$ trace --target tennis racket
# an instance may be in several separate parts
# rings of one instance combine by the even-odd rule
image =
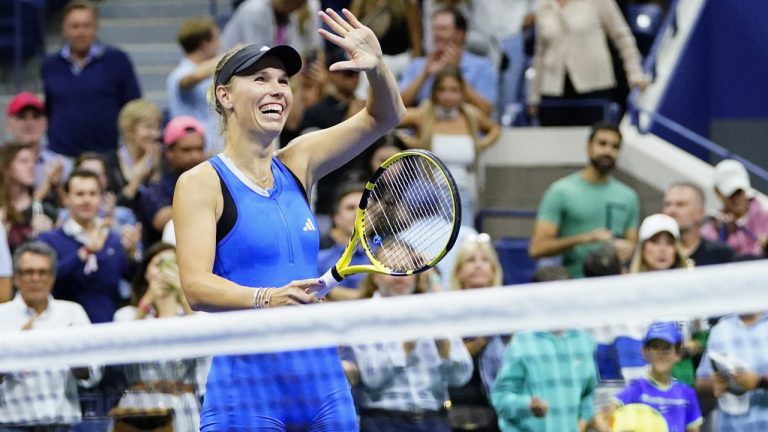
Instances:
[[[655,409],[649,405],[638,403],[631,403],[623,406],[617,409],[613,414],[611,429],[614,432],[668,432],[668,425],[664,417]]]
[[[406,150],[387,159],[366,184],[357,212],[352,235],[342,255],[335,265],[322,276],[324,287],[317,291],[318,298],[324,296],[343,279],[353,274],[366,273],[378,273],[402,276],[417,274],[436,265],[454,244],[460,227],[461,209],[456,185],[446,166],[432,153],[422,150]],[[352,256],[359,243],[370,261],[369,265],[350,265]]]

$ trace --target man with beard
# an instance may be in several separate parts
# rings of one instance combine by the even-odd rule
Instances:
[[[632,254],[637,240],[639,220],[639,200],[635,191],[609,174],[615,166],[621,145],[621,134],[615,125],[600,123],[593,126],[587,145],[589,164],[583,169],[557,181],[548,188],[541,201],[528,254],[534,258],[547,257],[562,254],[562,261],[574,278],[583,277],[583,262],[588,253],[606,243],[613,243],[622,262],[626,262]]]

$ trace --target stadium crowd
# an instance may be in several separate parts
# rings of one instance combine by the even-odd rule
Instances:
[[[376,275],[350,277],[328,295],[330,302],[501,286],[504,269],[489,235],[475,231],[474,216],[479,208],[478,155],[499,138],[501,114],[511,105],[527,106],[520,115],[544,125],[592,125],[585,147],[588,163],[582,169],[551,184],[541,199],[529,248],[531,258],[557,257],[560,265],[539,268],[535,282],[695,267],[763,258],[768,240],[768,214],[741,163],[725,159],[714,168],[715,192],[722,207],[708,216],[701,186],[686,181],[668,185],[661,208],[643,220],[638,193],[612,175],[622,148],[622,132],[588,107],[568,102],[597,98],[621,103],[629,88],[645,89],[639,51],[617,0],[398,0],[322,1],[323,6],[351,9],[380,39],[386,62],[396,75],[407,112],[400,127],[318,183],[310,195],[320,235],[319,276],[343,253],[366,180],[385,158],[407,148],[430,149],[447,164],[460,190],[464,225],[454,250],[438,268],[411,278]],[[328,71],[329,65],[345,60],[345,53],[320,41],[311,0],[242,0],[222,30],[211,16],[184,20],[176,38],[184,57],[167,79],[165,107],[144,98],[128,54],[98,39],[98,8],[88,0],[73,0],[64,7],[62,27],[65,46],[42,59],[43,96],[20,91],[8,104],[6,139],[0,148],[0,331],[7,332],[192,315],[179,281],[171,207],[178,177],[223,149],[219,121],[208,97],[216,65],[225,54],[249,44],[292,45],[303,55],[303,68],[290,82],[295,99],[280,144],[310,131],[332,127],[364,108],[367,82],[358,71]],[[606,377],[601,352],[617,353],[615,337],[571,329],[482,336],[341,347],[341,359],[364,431],[610,431],[617,412],[634,402],[650,405],[664,416],[670,431],[768,431],[768,318],[762,310],[749,314],[708,319],[638,323],[633,352],[643,359],[639,365],[618,364],[622,389]],[[0,374],[0,431],[68,431],[89,416],[111,415],[115,423],[152,430],[164,425],[178,432],[198,430],[208,359],[58,370],[42,378],[33,372]],[[736,370],[723,370],[718,359],[724,356],[741,362]],[[621,66],[614,68],[608,43],[616,46]],[[531,81],[523,78],[527,63],[537,72]],[[366,263],[365,254],[359,249],[351,263]]]

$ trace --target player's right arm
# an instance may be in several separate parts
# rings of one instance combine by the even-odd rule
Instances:
[[[223,201],[219,178],[213,167],[208,163],[203,163],[185,173],[178,180],[174,194],[173,207],[173,218],[177,243],[177,255],[181,282],[184,293],[190,305],[196,310],[232,310],[253,308],[253,288],[240,285],[214,274],[213,269],[216,247],[216,229],[217,221],[223,210]],[[318,301],[315,297],[305,292],[307,288],[316,286],[317,279],[294,281],[284,287],[274,288],[271,301],[273,306],[310,303]]]
[[[602,241],[607,242],[613,238],[612,232],[604,228],[599,228],[592,231],[571,236],[565,237],[558,237],[559,226],[549,221],[540,219],[535,222],[533,235],[528,249],[529,255],[533,258],[538,258],[551,256],[560,254],[578,245],[583,244]]]

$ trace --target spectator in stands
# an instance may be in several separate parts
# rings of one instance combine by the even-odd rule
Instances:
[[[608,424],[612,424],[611,418],[615,410],[623,405],[638,403],[649,405],[664,417],[670,431],[681,432],[698,432],[703,420],[695,390],[688,385],[673,378],[671,374],[674,365],[682,358],[683,338],[677,323],[671,322],[656,322],[649,326],[643,342],[643,356],[650,364],[647,377],[632,380],[616,395],[611,400],[604,410],[601,416]]]
[[[64,8],[62,28],[65,45],[59,52],[47,55],[43,60],[41,72],[49,121],[48,137],[50,150],[71,157],[76,157],[84,151],[95,151],[101,153],[113,153],[118,147],[117,119],[120,110],[128,101],[141,97],[141,91],[130,60],[123,51],[100,42],[97,38],[98,14],[94,5],[89,0],[73,0]]]
[[[196,375],[198,359],[184,359],[132,364],[124,367],[129,388],[119,401],[118,408],[125,415],[132,413],[134,417],[141,417],[143,408],[152,407],[167,407],[173,411],[173,431],[197,431],[200,427],[199,420],[200,408],[196,392]],[[165,318],[190,315],[193,313],[182,293],[174,246],[162,243],[156,243],[147,250],[137,273],[133,286],[131,304],[116,311],[114,318],[115,322],[159,318]]]
[[[192,117],[182,116],[172,119],[166,126],[163,134],[164,150],[164,156],[166,164],[166,169],[159,181],[148,186],[140,199],[141,220],[146,228],[145,244],[151,244],[159,240],[164,227],[171,219],[171,205],[176,182],[181,174],[205,160],[205,130],[201,123]]]
[[[501,130],[498,124],[472,105],[466,102],[468,87],[457,67],[447,66],[435,75],[431,88],[430,99],[424,102],[417,108],[409,108],[400,126],[413,127],[417,132],[413,138],[402,137],[409,146],[429,150],[436,154],[448,167],[456,182],[461,199],[462,211],[462,223],[473,226],[478,192],[477,189],[475,168],[479,152],[488,148],[498,139]]]
[[[426,57],[414,58],[401,76],[399,85],[405,106],[414,106],[425,100],[429,100],[430,90],[436,74],[445,67],[451,65],[459,68],[465,81],[465,95],[467,103],[475,106],[487,115],[491,115],[497,99],[498,76],[495,69],[488,59],[466,51],[464,46],[467,29],[466,18],[456,8],[449,7],[437,10],[432,16],[433,40],[433,50],[427,53]]]
[[[535,13],[536,31],[534,54],[534,66],[536,73],[528,93],[529,113],[533,116],[540,116],[541,125],[569,125],[588,124],[596,120],[582,114],[584,107],[576,107],[564,110],[559,109],[549,112],[539,107],[541,100],[599,99],[610,100],[617,84],[614,74],[611,55],[607,41],[608,36],[619,51],[629,83],[632,87],[643,89],[647,85],[640,62],[640,56],[635,40],[616,3],[610,0],[573,1],[569,0],[543,0],[537,4]]]
[[[157,105],[145,99],[136,99],[126,104],[120,111],[118,121],[121,137],[121,143],[117,153],[117,165],[114,170],[115,187],[118,192],[118,204],[132,209],[136,213],[139,209],[138,204],[140,194],[148,183],[160,180],[161,165],[160,160],[161,146],[159,142],[161,133],[161,112]]]
[[[654,214],[644,219],[640,227],[639,236],[639,243],[629,269],[630,273],[688,268],[693,268],[693,264],[682,251],[679,228],[676,222],[672,217],[662,214]],[[699,355],[702,350],[702,346],[699,342],[691,338],[692,334],[686,334],[684,342],[685,348],[683,357],[675,366],[672,373],[675,378],[690,385],[694,383],[694,370],[693,357]]]
[[[490,393],[499,369],[508,338],[497,335],[464,338],[464,344],[472,358],[474,368],[472,376],[464,386],[449,388],[451,407],[449,414],[454,432],[469,430],[490,432],[499,430],[495,413],[490,401]],[[450,289],[472,289],[502,286],[503,271],[497,254],[487,234],[482,234],[470,236],[459,245],[450,275]]]
[[[584,276],[588,278],[591,277],[612,276],[624,273],[624,268],[616,250],[611,244],[607,244],[588,253],[584,260],[583,267]]]
[[[620,150],[622,137],[617,127],[609,124],[600,123],[593,126],[588,140],[587,149],[589,164],[580,171],[557,181],[548,188],[541,201],[529,250],[530,257],[538,258],[563,254],[563,263],[571,273],[572,277],[581,277],[583,273],[583,260],[588,253],[606,243],[613,243],[623,263],[628,261],[634,251],[639,220],[639,199],[635,191],[610,175],[615,165]]]
[[[321,43],[317,32],[319,21],[315,13],[309,11],[307,7],[307,0],[246,0],[235,11],[224,27],[221,37],[220,52],[225,52],[239,44],[247,45],[256,43],[269,46],[282,45],[289,45],[293,47],[300,53],[308,52],[310,48],[319,47]]]
[[[381,165],[388,159],[398,153],[407,149],[407,146],[403,143],[401,138],[396,133],[388,133],[372,144],[363,154],[363,165],[360,179],[366,181],[370,178]]]
[[[214,20],[209,17],[189,18],[183,22],[177,34],[177,40],[185,55],[168,77],[166,83],[169,115],[172,118],[184,115],[194,117],[204,125],[206,132],[206,149],[209,154],[218,153],[223,147],[223,141],[219,134],[218,117],[210,107],[207,97],[207,91],[211,84],[215,67],[219,60],[217,55],[219,48],[219,30]]]
[[[702,237],[700,231],[705,215],[705,197],[703,191],[697,186],[691,183],[675,183],[668,188],[664,197],[663,213],[675,219],[680,229],[680,243],[684,254],[697,266],[728,263],[734,260],[735,252],[729,246]]]
[[[723,206],[713,219],[704,224],[701,230],[701,234],[704,238],[726,244],[739,254],[745,255],[762,256],[763,249],[768,239],[768,211],[754,195],[746,168],[738,161],[729,159],[721,162],[716,166],[714,175],[715,191]]]
[[[505,351],[501,368],[497,376],[491,396],[492,403],[499,418],[499,423],[501,431],[574,431],[585,432],[594,415],[593,401],[598,379],[594,359],[596,344],[592,337],[583,331],[571,329],[551,332],[530,330],[516,333]]]
[[[410,0],[356,0],[351,2],[350,9],[359,18],[363,24],[369,26],[376,34],[381,44],[385,61],[396,76],[406,67],[411,57],[422,57],[422,25],[421,14],[418,1]]]
[[[725,316],[711,329],[705,354],[697,371],[697,389],[713,394],[719,399],[719,405],[714,418],[714,432],[740,432],[768,430],[768,342],[768,316],[764,312]],[[723,363],[718,361],[720,370],[713,370],[712,359],[716,354],[727,357],[730,367],[723,368]],[[745,394],[740,399],[735,405],[733,399],[739,394]],[[731,403],[727,403],[730,397]]]
[[[306,109],[299,129],[302,134],[334,126],[365,108],[365,101],[355,97],[355,91],[360,79],[360,71],[343,70],[341,71],[327,71],[327,78],[328,83],[325,96],[316,104]],[[341,167],[327,175],[318,181],[315,200],[315,212],[320,215],[330,215],[337,190],[347,179],[351,170],[359,170],[362,162],[360,157],[356,157]],[[326,58],[326,68],[335,63],[348,60],[343,50],[337,49],[330,51]]]
[[[92,323],[110,322],[116,310],[119,297],[119,284],[121,277],[129,280],[134,271],[136,254],[140,233],[135,229],[121,236],[110,231],[111,221],[98,216],[102,193],[100,179],[95,173],[84,170],[74,170],[65,184],[65,202],[71,216],[60,228],[42,233],[39,239],[52,246],[61,258],[58,263],[57,270],[58,278],[55,283],[53,292],[57,298],[74,301],[84,307]]]
[[[332,226],[329,232],[321,238],[321,249],[318,255],[317,263],[318,267],[318,274],[323,274],[334,265],[341,256],[346,247],[354,229],[354,224],[361,197],[365,187],[363,183],[351,183],[339,186],[337,196],[333,204]],[[338,286],[357,290],[366,274],[358,274],[345,278]],[[358,245],[351,259],[351,264],[365,264],[369,261],[362,247]],[[335,290],[330,293],[331,299],[338,299],[339,295],[343,296],[345,290]]]
[[[48,126],[48,122],[44,104],[34,93],[24,91],[17,94],[11,99],[7,109],[6,125],[8,132],[9,140],[23,143],[29,145],[36,154],[35,183],[37,187],[47,183],[53,188],[59,185],[61,179],[67,178],[71,170],[72,160],[51,151],[48,147],[45,136]]]
[[[126,226],[129,231],[135,229],[141,232],[141,224],[137,224],[136,216],[130,208],[117,205],[117,196],[112,189],[108,169],[108,163],[105,156],[101,154],[93,152],[86,152],[76,159],[74,164],[74,168],[90,171],[94,173],[98,176],[102,190],[101,204],[99,210],[99,217],[111,219],[112,223],[111,230],[120,236]],[[69,210],[63,209],[59,212],[57,225],[63,224],[69,217]],[[139,245],[139,250],[141,250],[141,245]]]
[[[91,386],[100,380],[100,371],[95,368],[67,368],[50,364],[48,370],[41,370],[0,373],[0,431],[65,431],[82,420],[81,407],[78,399],[77,382],[85,386]],[[57,259],[56,252],[44,243],[32,242],[21,246],[14,252],[14,282],[19,291],[12,302],[0,304],[0,332],[5,333],[86,326],[91,324],[83,308],[78,304],[53,298],[50,293],[56,279]]]
[[[10,251],[8,246],[6,229],[5,231],[4,226],[0,231],[0,303],[8,301],[12,298],[12,288],[11,284],[12,270],[12,265]]]
[[[463,386],[472,376],[472,358],[459,337],[435,340],[423,338],[418,340],[357,345],[351,347],[353,367],[346,365],[348,371],[356,371],[360,383],[357,404],[360,415],[360,431],[393,431],[414,432],[423,431],[446,432],[451,430],[442,405],[447,399],[447,386]],[[377,290],[375,297],[389,297],[415,294],[417,288],[417,281],[424,276],[401,277],[372,273],[369,277]]]
[[[638,245],[630,265],[630,273],[636,273],[649,271],[666,270],[676,268],[690,268],[692,264],[682,250],[679,228],[676,221],[672,217],[662,214],[654,214],[644,219],[640,227]]]
[[[11,251],[29,239],[35,238],[40,232],[51,229],[57,217],[57,208],[50,203],[37,199],[33,192],[35,171],[35,153],[29,145],[16,142],[9,142],[0,147],[0,166],[2,174],[0,178],[0,190],[3,196],[0,201],[3,205],[2,221],[7,231],[8,243]]]

